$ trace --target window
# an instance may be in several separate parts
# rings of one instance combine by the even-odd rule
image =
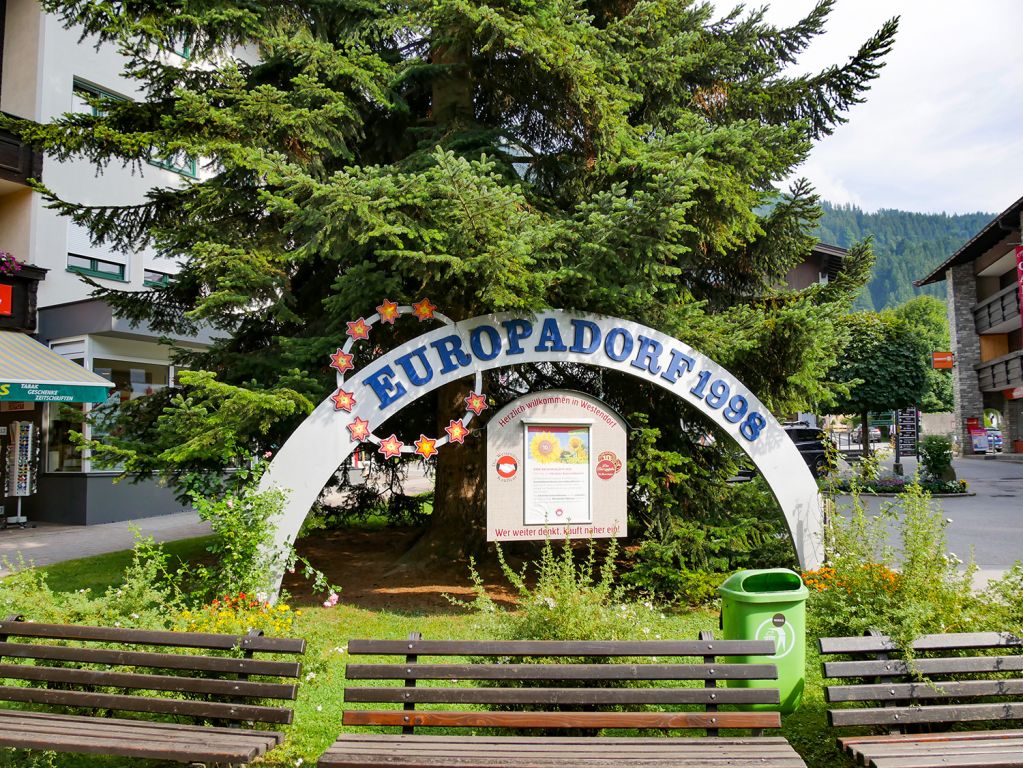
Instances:
[[[73,272],[94,277],[121,281],[125,281],[125,265],[100,259],[77,255],[69,253],[67,259],[67,270]]]
[[[102,99],[118,101],[127,100],[125,97],[75,79],[73,83],[72,106],[72,112],[100,116],[104,115],[105,111],[94,103],[96,99]]]
[[[46,403],[46,472],[81,472],[83,468],[83,458],[81,453],[71,440],[71,432],[81,433],[84,428],[84,413],[82,404],[56,403]]]
[[[154,155],[148,161],[151,165],[183,175],[195,178],[197,175],[197,164],[195,158],[190,158],[181,153],[168,158],[160,158]]]
[[[100,116],[105,114],[104,110],[95,103],[97,99],[124,101],[127,97],[116,94],[75,78],[73,85],[72,112]],[[180,152],[168,157],[161,157],[158,152],[154,149],[148,161],[151,165],[167,170],[194,178],[197,176],[197,164],[195,158],[190,158]],[[186,58],[185,54],[175,51]]]
[[[170,275],[165,273],[145,268],[143,281],[145,286],[150,287],[159,287],[167,285],[170,280]]]

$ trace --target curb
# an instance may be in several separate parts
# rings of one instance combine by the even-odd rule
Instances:
[[[976,492],[972,492],[968,491],[963,493],[952,493],[930,494],[930,498],[956,498],[976,496]],[[895,498],[902,495],[899,493],[874,493],[865,491],[858,494],[860,496],[864,496],[884,498]],[[848,492],[841,492],[837,495],[851,497],[852,494]]]

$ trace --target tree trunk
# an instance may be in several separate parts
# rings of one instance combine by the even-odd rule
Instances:
[[[461,444],[449,444],[442,447],[437,456],[434,508],[427,528],[413,546],[401,559],[403,565],[411,566],[437,559],[456,560],[483,553],[486,545],[485,531],[486,451],[484,433],[475,431]],[[438,399],[438,434],[443,435],[450,421],[463,418],[465,413],[465,398],[472,386],[471,379],[449,383],[440,389]],[[478,426],[478,418],[473,421],[473,427]]]
[[[868,458],[871,452],[869,421],[869,411],[865,410],[862,413],[861,439],[862,441],[862,454],[864,458]]]

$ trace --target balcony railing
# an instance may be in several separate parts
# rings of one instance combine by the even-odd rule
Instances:
[[[1019,290],[1014,283],[977,304],[974,309],[974,314],[977,333],[981,334],[991,332],[1003,332],[1008,329],[1001,326],[1012,321],[1010,331],[1020,327],[1020,307]]]
[[[980,364],[976,366],[981,391],[988,392],[996,392],[1011,388],[1023,386],[1023,350],[1018,350],[1000,357]]]
[[[42,171],[42,155],[6,131],[0,130],[0,179],[25,184],[31,178],[40,179]]]

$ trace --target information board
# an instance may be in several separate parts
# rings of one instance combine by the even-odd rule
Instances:
[[[602,402],[577,392],[558,390],[530,394],[505,406],[491,418],[487,426],[487,536],[490,541],[618,537],[626,536],[626,433],[622,419]]]

